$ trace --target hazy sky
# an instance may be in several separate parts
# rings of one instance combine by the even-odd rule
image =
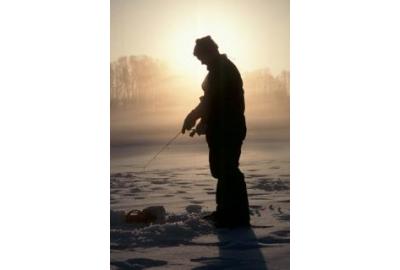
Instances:
[[[192,53],[196,38],[210,34],[218,45],[221,53],[227,53],[228,57],[243,71],[269,67],[275,74],[283,69],[289,70],[289,0],[255,0],[241,1],[227,0],[213,1],[197,0],[111,0],[111,61],[123,55],[140,55],[144,54],[167,61],[172,66],[182,71],[195,71],[199,68],[203,68]]]

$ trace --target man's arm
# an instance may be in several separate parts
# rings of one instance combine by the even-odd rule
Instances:
[[[196,123],[197,120],[203,117],[204,117],[206,104],[204,96],[200,97],[200,102],[186,117],[183,124],[181,133],[185,133],[186,130],[189,130],[193,128]]]
[[[200,99],[200,103],[190,112],[196,120],[203,117],[205,113],[205,99],[203,95],[202,97],[198,98]]]

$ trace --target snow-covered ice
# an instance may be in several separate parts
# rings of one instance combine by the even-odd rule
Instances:
[[[216,229],[199,217],[215,209],[215,190],[216,182],[210,175],[208,167],[207,148],[206,144],[177,144],[170,147],[164,152],[144,171],[142,167],[159,146],[154,146],[138,151],[137,147],[131,151],[136,151],[134,156],[129,154],[129,149],[112,149],[112,163],[110,180],[111,192],[111,269],[270,269],[289,269],[289,253],[290,235],[289,231],[290,205],[289,189],[290,185],[289,160],[289,148],[287,142],[264,142],[262,143],[244,144],[240,167],[245,175],[250,204],[252,229]],[[124,212],[134,209],[143,209],[152,206],[163,206],[166,211],[165,222],[152,224],[148,226],[124,223],[122,216]]]

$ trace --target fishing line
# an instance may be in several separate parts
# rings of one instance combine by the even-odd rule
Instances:
[[[151,162],[167,147],[181,134],[181,131],[179,131],[176,135],[165,144],[155,156],[153,156],[153,158],[149,160],[145,166],[144,165],[143,170],[147,170],[146,169]]]

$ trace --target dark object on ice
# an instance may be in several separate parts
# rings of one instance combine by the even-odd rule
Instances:
[[[156,218],[154,215],[144,213],[144,212],[140,210],[135,209],[130,211],[126,214],[126,222],[129,223],[141,223],[146,224],[154,222]]]
[[[152,207],[148,207],[142,210],[135,209],[130,211],[126,214],[125,219],[127,223],[143,224],[158,223],[165,223],[165,212],[166,214],[164,207],[160,206],[154,206]]]
[[[248,224],[250,219],[249,208],[246,186],[243,175],[239,168],[239,161],[242,143],[246,135],[246,126],[244,113],[245,107],[243,85],[240,73],[234,64],[223,54],[219,53],[217,44],[209,36],[196,40],[194,54],[209,71],[202,84],[204,94],[200,99],[200,103],[185,118],[182,128],[182,133],[195,127],[195,131],[199,135],[205,134],[209,149],[209,163],[212,176],[218,180],[217,184],[216,199],[217,207],[216,212],[219,222],[225,225]],[[200,119],[199,123],[196,125],[196,121]]]

